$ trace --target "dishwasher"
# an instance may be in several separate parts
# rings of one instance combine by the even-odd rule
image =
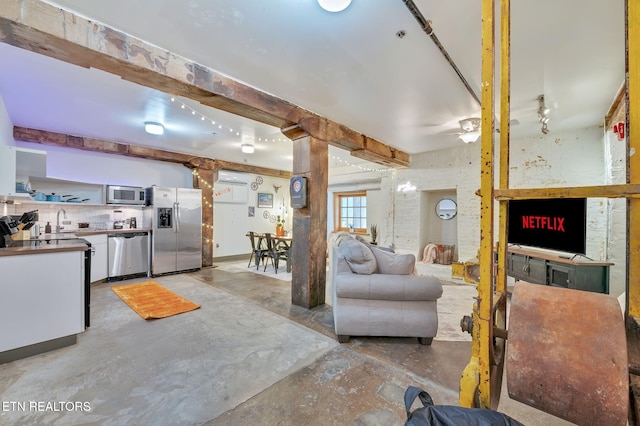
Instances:
[[[127,277],[134,275],[148,275],[149,269],[149,236],[148,232],[121,232],[108,234],[108,279]]]

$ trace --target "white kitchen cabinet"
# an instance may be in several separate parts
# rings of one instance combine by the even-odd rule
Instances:
[[[101,280],[106,279],[108,275],[108,257],[107,234],[100,234],[98,235],[85,236],[81,235],[79,237],[88,241],[91,245],[92,256],[91,257],[91,283]]]
[[[84,251],[71,251],[5,256],[0,256],[0,267],[4,273],[0,283],[0,352],[6,351],[77,334],[85,330],[84,259]]]
[[[14,146],[0,146],[0,195],[4,196],[21,197],[30,198],[29,194],[21,193],[16,193],[16,181],[28,181],[30,177],[42,177],[46,176],[46,151],[19,148]]]

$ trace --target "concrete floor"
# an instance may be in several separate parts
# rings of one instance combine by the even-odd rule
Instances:
[[[0,424],[114,424],[300,425],[402,425],[405,419],[403,395],[408,385],[418,386],[430,392],[436,404],[457,405],[460,374],[470,358],[471,342],[434,340],[432,346],[422,346],[413,338],[352,338],[348,344],[338,344],[334,333],[331,309],[328,305],[309,310],[290,305],[290,283],[245,271],[226,271],[221,268],[207,268],[197,272],[154,278],[158,283],[203,306],[198,310],[161,320],[145,321],[115,296],[107,282],[92,286],[92,327],[80,335],[76,345],[0,366]],[[568,423],[509,399],[504,385],[499,410],[528,425],[562,425]],[[79,408],[61,402],[87,403]]]

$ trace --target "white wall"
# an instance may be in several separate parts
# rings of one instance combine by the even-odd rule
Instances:
[[[384,197],[378,183],[378,188],[367,189],[367,218],[369,226],[368,228],[370,233],[370,225],[374,224],[377,225],[379,236],[385,221],[385,209],[381,207],[390,202]],[[380,237],[378,236],[378,242]]]
[[[3,99],[0,94],[0,146],[12,146],[16,144],[13,138],[13,125],[11,121]]]
[[[334,222],[334,201],[335,193],[355,191],[366,191],[367,207],[367,233],[370,233],[370,225],[374,224],[378,226],[378,236],[386,222],[386,207],[390,201],[382,195],[380,181],[367,181],[369,182],[356,183],[330,184],[328,189],[327,208],[327,239],[334,232],[336,225]],[[378,237],[378,242],[380,241],[380,237]]]
[[[453,245],[457,248],[458,238],[457,234],[458,224],[458,218],[457,214],[453,218],[445,220],[441,219],[436,213],[437,205],[442,199],[450,199],[457,203],[457,197],[455,191],[446,190],[448,191],[420,191],[421,201],[420,232],[418,236],[418,247],[422,248],[431,243],[436,244]],[[421,260],[423,253],[419,252],[417,256],[417,260]],[[454,260],[457,258],[454,252]]]
[[[423,191],[442,191],[448,193],[455,193],[458,206],[458,213],[456,217],[458,238],[455,244],[459,259],[463,261],[476,256],[479,245],[479,218],[480,204],[475,192],[479,187],[480,178],[479,155],[479,144],[456,144],[454,148],[415,155],[411,157],[411,167],[397,170],[394,175],[382,180],[382,191],[389,203],[385,207],[387,220],[384,233],[380,235],[383,245],[394,244],[398,251],[414,253],[418,259],[425,244],[422,228],[431,221],[424,219],[429,216],[429,203],[423,203]],[[397,192],[397,186],[409,182],[417,188],[413,191]]]
[[[245,233],[251,231],[262,233],[266,232],[275,233],[275,220],[278,214],[285,220],[284,226],[286,231],[291,231],[293,210],[290,206],[289,189],[289,180],[252,174],[248,174],[249,183],[243,187],[246,194],[245,200],[235,200],[235,202],[225,202],[219,200],[227,198],[223,195],[233,185],[221,183],[214,183],[214,258],[246,254],[251,253],[250,242]],[[273,194],[273,208],[259,208],[257,203],[258,193],[268,193]],[[249,216],[249,207],[253,207],[254,216]],[[274,185],[278,188],[277,193]]]
[[[605,158],[602,128],[595,127],[566,134],[554,133],[544,136],[513,141],[511,147],[512,158],[510,162],[510,188],[535,188],[602,185],[606,184],[605,171]],[[607,200],[590,198],[587,202],[587,239],[586,256],[598,260],[607,260]]]
[[[626,249],[627,241],[626,212],[626,198],[606,199],[608,211],[607,244],[606,248],[608,261],[614,263],[610,275],[610,293],[617,296],[625,291],[626,283]],[[605,144],[606,184],[626,184],[626,139],[619,141],[614,133],[608,128],[604,136]]]
[[[386,245],[394,244],[399,251],[414,253],[418,258],[424,242],[421,231],[429,222],[424,219],[429,214],[430,204],[423,200],[423,191],[455,191],[458,205],[458,235],[456,244],[459,260],[464,261],[475,257],[479,248],[480,226],[480,200],[476,193],[480,186],[480,144],[459,145],[451,149],[425,153],[412,156],[411,168],[397,170],[395,174],[382,180],[381,188],[385,197],[393,202],[386,206],[387,217],[386,232],[381,235],[382,243]],[[555,131],[550,134],[511,141],[510,188],[529,188],[602,185],[606,183],[603,136],[602,129],[596,127],[564,135]],[[608,206],[606,200],[591,198],[588,202],[587,233],[587,256],[599,260],[607,260],[607,245]],[[397,186],[409,182],[416,186],[416,191],[398,192]]]

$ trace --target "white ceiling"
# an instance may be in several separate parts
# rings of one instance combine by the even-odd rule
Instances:
[[[342,13],[324,12],[314,0],[191,0],[184,2],[165,0],[60,0],[53,3],[188,58],[245,83],[327,117],[410,154],[462,145],[456,134],[459,119],[480,115],[480,108],[401,0],[356,0]],[[80,68],[0,43],[0,91],[13,124],[17,125],[149,146],[291,171],[291,143],[275,128],[254,122],[180,98],[172,102],[169,95],[124,81],[98,70]],[[512,138],[541,135],[536,113],[538,95],[544,94],[550,111],[549,134],[600,125],[624,77],[624,0],[522,0],[512,2],[512,117],[520,123],[512,128]],[[480,96],[481,36],[480,0],[414,0],[426,19],[431,20],[435,33],[475,92]],[[163,136],[145,135],[142,124],[146,120],[163,122],[167,130]],[[331,151],[333,165],[359,162],[337,150]],[[255,141],[255,154],[241,154],[240,142]],[[401,29],[407,34],[402,39],[395,35]]]

